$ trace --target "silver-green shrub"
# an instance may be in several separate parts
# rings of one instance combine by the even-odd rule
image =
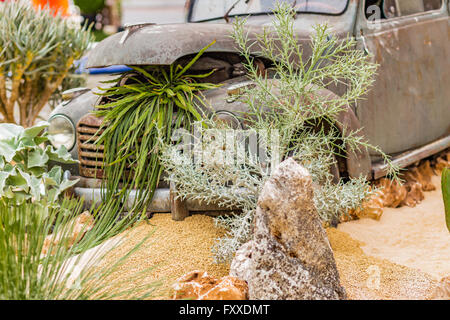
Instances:
[[[259,132],[277,132],[279,143],[274,151],[272,144],[267,145],[269,157],[278,152],[280,159],[293,157],[308,170],[317,186],[314,199],[319,214],[324,222],[335,222],[348,210],[357,208],[371,193],[367,180],[363,177],[335,184],[330,168],[336,161],[336,155],[343,156],[350,152],[365,148],[373,148],[382,154],[390,167],[390,173],[395,176],[397,170],[379,149],[368,144],[358,132],[339,132],[335,125],[338,121],[338,114],[367,93],[373,81],[377,66],[362,52],[355,49],[355,40],[349,37],[343,40],[333,36],[326,25],[318,25],[310,41],[312,55],[303,58],[303,48],[297,41],[293,26],[292,7],[281,3],[275,10],[273,26],[267,29],[253,43],[247,36],[244,20],[236,19],[232,36],[241,50],[248,76],[256,86],[249,86],[237,97],[248,105],[250,117],[245,118],[249,128]],[[183,198],[192,198],[206,202],[214,202],[226,208],[239,208],[243,213],[218,217],[215,222],[229,230],[225,237],[218,239],[213,249],[214,257],[217,262],[225,262],[230,260],[240,245],[251,238],[253,217],[259,192],[266,179],[270,176],[270,170],[248,152],[245,164],[230,162],[215,164],[193,162],[189,154],[179,152],[176,146],[165,145],[162,161],[172,181],[178,185],[178,195]],[[257,56],[274,62],[270,73],[274,75],[275,81],[261,74],[249,49],[251,45],[262,49]],[[343,95],[325,97],[318,92],[333,84],[346,85],[346,91]],[[209,128],[217,128],[217,124],[208,121]]]

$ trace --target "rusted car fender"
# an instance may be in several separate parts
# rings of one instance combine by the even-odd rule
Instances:
[[[189,23],[187,24],[174,24],[160,25],[148,24],[134,25],[129,27],[124,31],[113,35],[100,42],[89,54],[86,68],[103,67],[114,65],[170,65],[180,58],[192,54],[196,54],[202,49],[216,40],[216,43],[208,49],[208,52],[227,52],[234,53],[239,52],[234,41],[230,36],[233,29],[231,24],[208,24]],[[261,33],[263,30],[261,26],[249,26],[250,38],[252,40],[252,34]],[[257,50],[256,45],[253,50]]]
[[[249,111],[248,106],[238,99],[229,103],[228,89],[235,84],[245,79],[245,77],[230,80],[223,83],[221,87],[204,92],[204,97],[212,110],[216,111],[228,111],[242,117],[242,114]],[[346,169],[349,177],[356,178],[362,175],[368,179],[372,179],[371,164],[371,160],[368,150],[364,148],[360,148],[360,150],[352,150],[348,152],[346,159]],[[349,133],[358,131],[358,135],[361,135],[361,125],[350,105],[348,105],[338,116],[336,126],[340,131],[342,135],[348,135]],[[338,95],[327,89],[318,89],[316,92],[326,99],[336,99]],[[245,119],[242,126],[245,128]],[[351,150],[348,146],[346,150]],[[272,81],[277,82],[274,78]],[[279,94],[275,91],[274,93]]]
[[[360,148],[360,150],[352,150],[347,153],[346,164],[349,177],[356,178],[362,175],[368,179],[372,179],[371,162],[369,151],[365,148]],[[343,137],[348,136],[349,133],[356,132],[358,136],[363,136],[361,124],[350,105],[347,105],[344,110],[337,117],[337,123],[334,123],[340,131]],[[327,89],[320,89],[316,92],[322,96],[329,99],[335,99],[339,97],[336,94]],[[345,149],[350,150],[349,145]]]

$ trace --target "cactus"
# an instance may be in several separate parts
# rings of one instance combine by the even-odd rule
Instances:
[[[443,198],[445,209],[445,213],[447,229],[450,231],[450,168],[446,167],[442,172],[441,183]]]

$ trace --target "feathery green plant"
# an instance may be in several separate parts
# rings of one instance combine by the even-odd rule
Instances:
[[[370,145],[359,132],[341,132],[337,129],[338,115],[367,92],[373,82],[377,66],[362,52],[355,49],[355,42],[352,38],[340,39],[332,35],[327,25],[317,25],[309,43],[311,55],[303,56],[303,45],[299,42],[295,33],[292,7],[285,4],[278,4],[274,12],[273,25],[257,36],[256,41],[251,41],[245,28],[245,20],[236,19],[232,36],[240,49],[249,78],[255,85],[245,87],[236,98],[247,104],[250,111],[244,115],[247,127],[256,132],[278,132],[280,143],[273,146],[277,149],[272,151],[271,143],[267,145],[269,157],[277,153],[282,161],[291,156],[309,171],[315,184],[321,187],[315,188],[314,201],[319,214],[324,222],[334,223],[348,210],[357,208],[371,194],[367,179],[363,177],[335,183],[330,168],[336,161],[336,156],[344,157],[349,152],[372,147],[381,153],[389,165],[391,175],[395,177],[398,170],[381,150]],[[251,239],[253,215],[256,208],[259,193],[270,172],[245,150],[245,165],[228,162],[216,166],[205,163],[193,164],[189,154],[180,154],[176,147],[166,143],[162,159],[172,182],[176,183],[178,195],[182,198],[193,198],[200,201],[216,203],[225,208],[237,208],[242,210],[241,214],[218,217],[215,222],[229,230],[225,236],[218,239],[213,249],[214,258],[218,262],[226,262],[233,258],[235,252],[243,243]],[[273,63],[273,67],[265,74],[261,74],[249,47],[262,49],[257,56]],[[343,95],[325,97],[319,92],[330,85],[344,85],[347,90]],[[215,128],[213,123],[208,128]]]
[[[89,28],[80,28],[80,26],[74,26],[72,22],[58,15],[54,17],[48,9],[35,10],[29,1],[20,0],[18,1],[5,1],[0,7],[0,111],[4,122],[17,123],[13,112],[18,104],[20,118],[18,122],[25,127],[32,126],[49,99],[60,87],[64,79],[72,67],[74,61],[81,57],[92,40]]]
[[[96,139],[96,144],[104,144],[104,159],[103,168],[104,172],[103,187],[106,190],[103,201],[110,204],[106,210],[120,213],[132,190],[136,189],[136,196],[129,212],[144,213],[158,185],[163,168],[160,163],[160,152],[158,148],[159,140],[169,143],[173,131],[181,127],[188,129],[194,120],[200,120],[201,116],[194,104],[195,99],[201,100],[197,92],[215,87],[213,84],[195,82],[195,79],[209,76],[214,70],[210,73],[201,75],[191,75],[186,73],[189,69],[214,42],[201,50],[186,66],[177,65],[150,67],[144,68],[133,66],[133,71],[125,75],[128,79],[126,84],[102,89],[103,93],[99,93],[107,103],[96,106],[95,114],[99,117],[103,117],[103,123],[99,131],[101,133]]]

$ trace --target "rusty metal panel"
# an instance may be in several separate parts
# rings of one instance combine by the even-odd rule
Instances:
[[[450,132],[450,92],[449,88],[450,78],[450,27],[448,15],[445,7],[440,11],[423,13],[411,16],[390,19],[382,21],[377,28],[370,28],[361,23],[367,48],[374,56],[374,61],[380,65],[375,83],[366,100],[358,102],[356,111],[366,137],[374,145],[378,146],[386,153],[393,155],[415,148],[420,147],[439,138],[448,136]],[[372,155],[376,158],[376,152],[372,151]]]
[[[428,157],[448,148],[450,148],[450,136],[440,139],[420,148],[407,152],[401,154],[393,159],[393,162],[401,168],[404,168],[424,158]],[[388,168],[387,164],[383,163],[375,163],[373,166],[373,179],[377,179],[382,177],[386,175]]]
[[[132,27],[126,31],[113,35],[100,42],[95,49],[89,53],[87,68],[114,65],[170,65],[179,58],[186,55],[198,53],[204,47],[216,40],[216,44],[208,51],[225,52],[236,52],[235,43],[229,36],[232,29],[232,25],[222,24],[174,24],[170,25],[142,25],[135,28]]]
[[[213,47],[209,48],[207,52],[219,52],[238,53],[239,51],[234,41],[230,36],[233,29],[233,23],[228,24],[222,19],[218,19],[213,22],[157,25],[148,23],[128,26],[125,31],[113,35],[100,42],[89,54],[87,68],[100,67],[115,65],[170,65],[183,56],[197,53],[203,48],[215,40],[217,41]],[[346,11],[341,15],[309,14],[298,14],[294,23],[295,33],[301,41],[308,41],[317,23],[326,23],[332,27],[334,33],[342,38],[352,32],[356,17],[357,5],[357,0],[351,0]],[[248,18],[246,27],[250,40],[256,40],[256,34],[262,34],[265,27],[270,27],[273,15],[252,16]],[[250,49],[256,54],[260,50],[256,45]],[[305,52],[306,58],[309,53]]]

